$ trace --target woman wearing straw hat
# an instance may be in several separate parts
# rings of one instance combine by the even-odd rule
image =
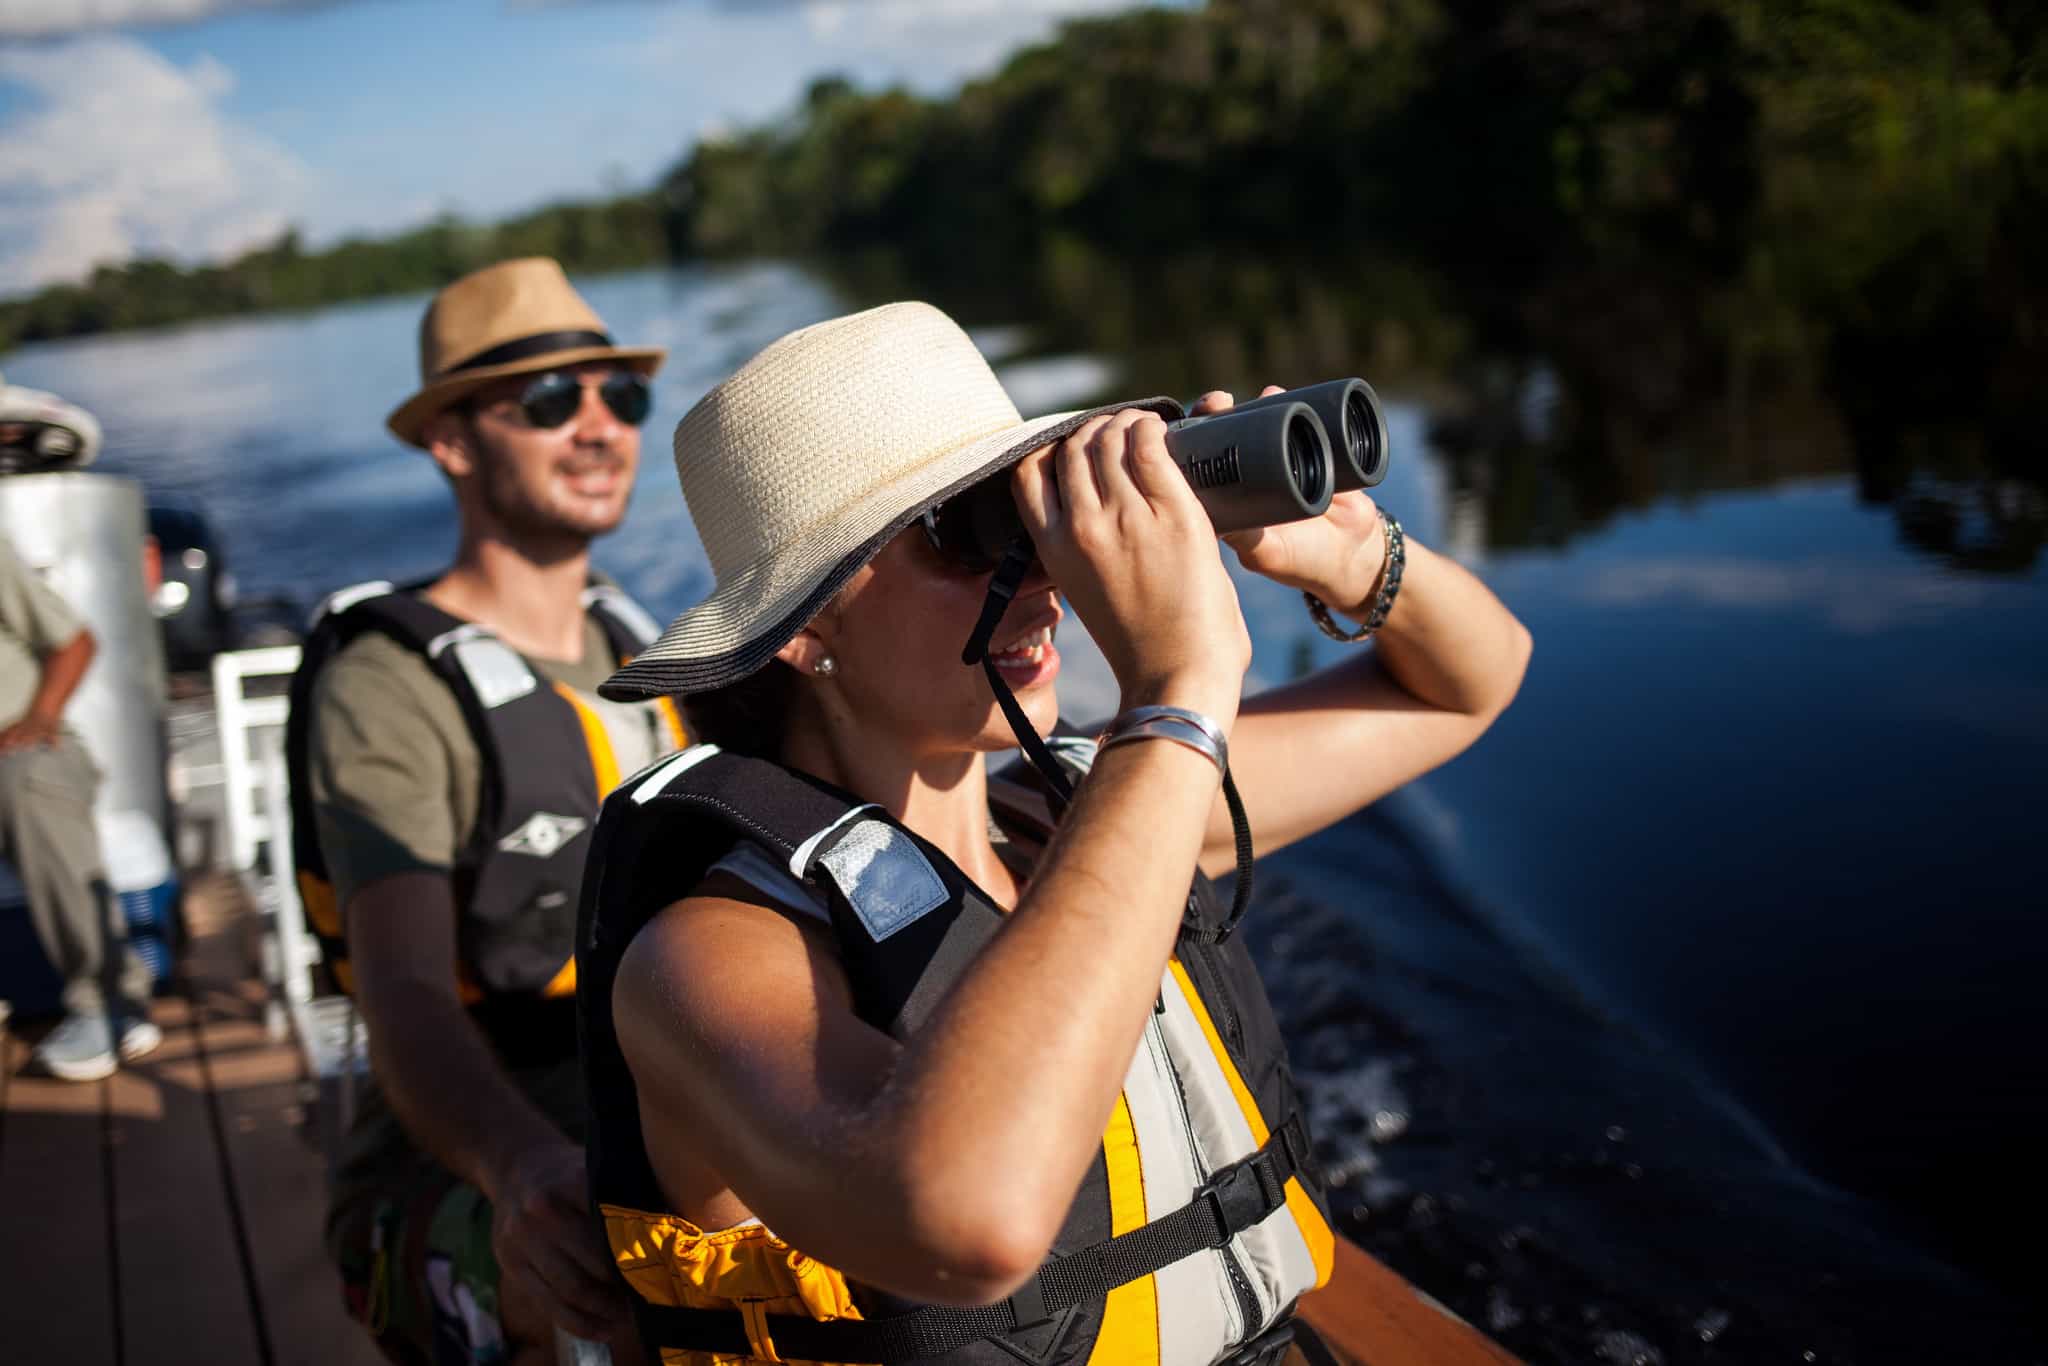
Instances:
[[[1278,1031],[1233,925],[1197,877],[1229,871],[1240,845],[1220,793],[1228,768],[1261,852],[1308,835],[1450,757],[1473,741],[1514,696],[1530,649],[1523,627],[1463,569],[1407,543],[1363,494],[1344,495],[1318,520],[1232,538],[1244,566],[1307,592],[1354,621],[1384,621],[1375,652],[1239,706],[1250,642],[1211,526],[1164,447],[1165,399],[1023,422],[965,333],[928,305],[899,304],[816,325],[774,343],[699,402],[675,432],[677,470],[718,586],[604,686],[617,699],[681,692],[705,743],[627,780],[606,805],[586,875],[578,943],[594,1195],[647,1342],[668,1360],[1270,1362],[1290,1351],[1292,1301],[1329,1275],[1332,1239]],[[1055,831],[1043,795],[988,773],[984,758],[1014,744],[992,681],[1014,696],[1033,741],[1054,729],[1062,596],[1102,646],[1125,708],[1094,740],[1056,740],[1036,792],[1074,791]],[[963,665],[961,649],[990,604],[990,566],[954,557],[928,511],[985,478],[1007,478],[1038,555],[994,626],[986,670]]]

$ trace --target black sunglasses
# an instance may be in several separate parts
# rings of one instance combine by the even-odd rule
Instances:
[[[528,425],[542,429],[558,428],[570,420],[582,407],[584,386],[574,374],[553,370],[537,377],[514,399]],[[613,371],[596,387],[600,399],[618,420],[636,427],[645,420],[651,408],[651,391],[647,379],[634,371]]]
[[[997,567],[1011,543],[1026,534],[1010,491],[1008,471],[1001,471],[923,511],[918,521],[930,546],[947,565],[965,573],[978,575],[990,573]]]

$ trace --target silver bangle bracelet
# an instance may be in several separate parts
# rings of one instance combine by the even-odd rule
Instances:
[[[1129,740],[1146,739],[1166,739],[1195,750],[1215,764],[1220,774],[1228,770],[1228,742],[1220,727],[1209,718],[1189,709],[1161,705],[1134,708],[1119,715],[1107,727],[1097,743],[1100,749]]]
[[[1316,595],[1305,590],[1303,595],[1312,619],[1326,636],[1343,643],[1358,643],[1370,638],[1383,626],[1399,592],[1405,568],[1405,537],[1397,518],[1383,512],[1381,521],[1386,545],[1386,555],[1375,600],[1363,625],[1355,631],[1347,632],[1337,625],[1328,606]]]

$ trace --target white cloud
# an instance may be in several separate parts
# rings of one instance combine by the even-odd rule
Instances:
[[[82,275],[94,266],[147,253],[189,260],[219,258],[277,234],[304,209],[312,176],[302,164],[278,144],[230,121],[220,107],[235,82],[231,71],[209,57],[180,68],[132,39],[91,37],[33,49],[0,50],[0,82],[28,90],[33,108],[12,118],[0,138],[0,291],[11,292]]]
[[[1017,48],[1050,37],[1063,19],[1132,9],[1134,0],[793,0],[789,3],[677,6],[618,54],[632,65],[674,68],[690,61],[698,79],[732,91],[725,117],[744,121],[784,107],[808,79],[827,73],[845,74],[867,83],[902,83],[927,92],[942,91],[990,70]],[[746,75],[742,80],[726,67],[728,60]]]
[[[43,38],[116,27],[159,26],[192,23],[221,14],[242,10],[296,7],[309,0],[0,0],[0,38]]]
[[[994,66],[1020,45],[1048,37],[1061,19],[1128,8],[1132,0],[690,0],[662,5],[576,1],[589,15],[572,41],[512,49],[487,79],[459,67],[438,71],[403,127],[360,95],[380,78],[309,81],[301,103],[269,90],[258,114],[229,114],[232,73],[213,60],[174,65],[137,40],[111,33],[11,46],[5,39],[111,25],[192,23],[235,10],[348,8],[339,0],[0,0],[0,86],[20,98],[0,129],[0,295],[79,275],[96,265],[153,252],[184,260],[219,259],[298,222],[316,248],[344,233],[382,233],[413,225],[442,208],[489,219],[558,197],[605,193],[607,166],[637,184],[659,175],[699,134],[758,122],[789,110],[809,80],[833,72],[869,85],[903,83],[936,94]],[[268,27],[260,49],[287,66],[316,59],[283,23]],[[508,26],[568,0],[502,0]],[[495,111],[487,136],[465,114],[477,107]],[[527,102],[507,94],[527,87],[544,93]]]
[[[1131,0],[804,0],[800,7],[811,36],[862,61],[891,67],[890,76],[922,89],[947,88],[963,79],[990,71],[1017,48],[1049,38],[1062,20],[1132,8]]]
[[[1131,8],[1130,0],[803,0],[799,7],[811,36],[865,55],[885,55],[904,61],[904,79],[923,86],[916,69],[928,65],[936,78],[949,81],[988,69],[1018,46],[1048,36],[1060,20]]]

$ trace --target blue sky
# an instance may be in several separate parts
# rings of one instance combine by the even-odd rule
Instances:
[[[701,135],[780,113],[816,75],[842,71],[868,83],[903,81],[932,92],[950,88],[1075,15],[1130,7],[1131,0],[328,0],[0,0],[0,295],[86,274],[94,264],[148,252],[189,260],[220,258],[297,223],[317,245],[349,233],[391,231],[449,209],[476,218],[647,183]]]

